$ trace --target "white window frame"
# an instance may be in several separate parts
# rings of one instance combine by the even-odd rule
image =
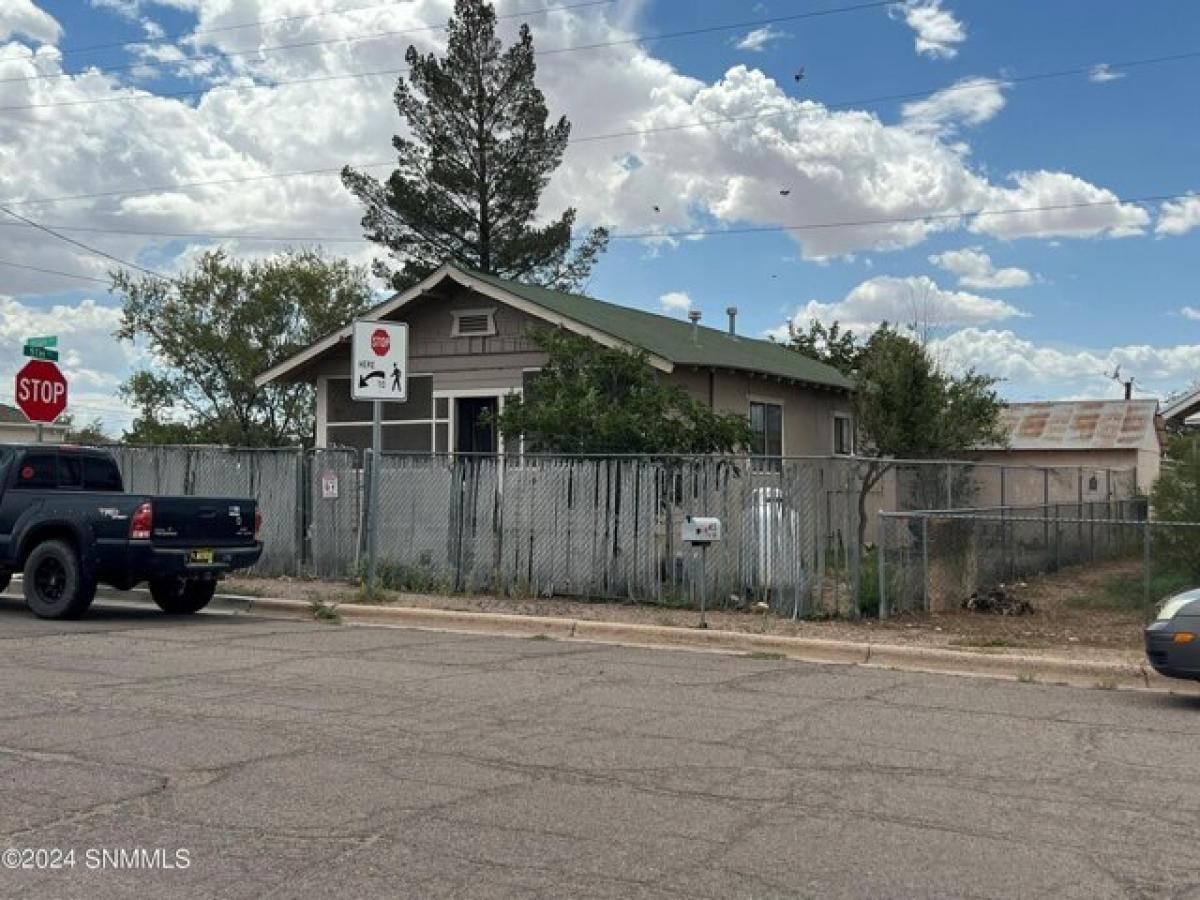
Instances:
[[[449,399],[448,419],[436,419],[435,424],[447,423],[448,427],[447,451],[450,456],[456,455],[457,451],[450,448],[454,443],[457,413],[455,400],[460,398],[497,399],[497,414],[503,413],[506,395],[513,393],[522,394],[521,388],[484,387],[476,389],[451,389],[434,391],[434,410],[436,414],[436,401],[440,396]],[[503,435],[497,427],[497,444],[496,457],[502,457],[506,451],[506,443]]]
[[[496,307],[487,308],[455,310],[451,311],[453,322],[450,336],[456,338],[461,337],[465,338],[494,336],[496,332],[495,319]],[[473,332],[463,333],[460,329],[460,321],[463,316],[486,316],[488,324],[487,330],[483,332]]]
[[[841,457],[853,457],[855,452],[855,436],[853,422],[853,417],[850,413],[834,412],[832,418],[834,423],[831,438],[831,448],[833,455]],[[837,445],[838,429],[838,420],[845,420],[848,424],[848,429],[850,449],[848,453],[839,452]]]

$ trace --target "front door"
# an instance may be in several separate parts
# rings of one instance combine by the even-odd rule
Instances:
[[[494,454],[497,450],[497,440],[496,429],[493,421],[498,407],[498,399],[494,397],[465,397],[455,399],[455,449],[457,453],[476,454]]]

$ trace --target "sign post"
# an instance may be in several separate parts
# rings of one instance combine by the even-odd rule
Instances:
[[[366,590],[368,597],[375,597],[378,518],[378,497],[382,435],[382,406],[384,401],[405,402],[407,393],[408,328],[406,323],[360,320],[353,325],[351,385],[352,399],[372,402],[372,444],[369,457],[365,527],[366,531]]]
[[[698,583],[699,591],[700,620],[698,625],[699,629],[708,629],[706,617],[706,550],[711,543],[721,541],[723,537],[722,523],[718,518],[686,515],[681,528],[681,540],[695,549],[698,556],[699,574],[698,579],[693,564],[693,590]]]

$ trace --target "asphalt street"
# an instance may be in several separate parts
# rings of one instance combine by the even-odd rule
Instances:
[[[151,610],[97,606],[83,623],[50,623],[33,619],[14,598],[0,598],[0,851],[25,855],[74,852],[74,863],[54,869],[0,867],[0,895],[8,897],[1054,897],[1200,897],[1200,699],[818,665],[739,656],[290,622],[211,614],[178,621]]]

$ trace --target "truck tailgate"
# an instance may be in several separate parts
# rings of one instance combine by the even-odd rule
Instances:
[[[206,547],[248,546],[255,544],[256,501],[249,499],[163,496],[152,498],[153,520],[150,539],[155,546]]]

